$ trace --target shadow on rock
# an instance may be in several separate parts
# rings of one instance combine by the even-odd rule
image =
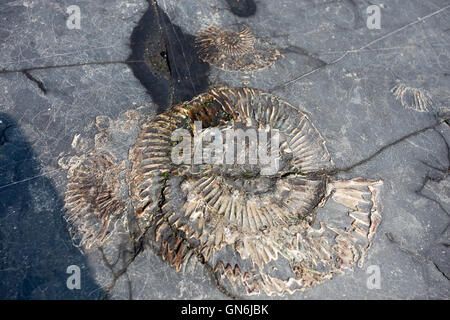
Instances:
[[[66,223],[63,218],[63,202],[58,196],[52,182],[42,174],[41,167],[30,146],[15,123],[8,115],[0,112],[0,299],[97,299],[102,295],[102,291],[90,276],[87,262],[80,252],[73,245],[66,227]],[[67,268],[72,265],[78,266],[80,270],[80,289],[68,290],[67,279],[72,275],[66,273]]]
[[[226,0],[227,3],[231,12],[235,15],[241,17],[248,17],[252,16],[256,13],[257,9],[257,8],[256,4],[254,0]]]
[[[171,105],[192,99],[195,96],[205,91],[208,86],[207,74],[210,66],[198,58],[194,35],[183,33],[180,27],[173,24],[165,13],[155,4],[150,1],[148,9],[132,32],[130,44],[132,52],[127,60],[134,74],[151,95],[153,100],[159,107],[159,112],[163,111]]]

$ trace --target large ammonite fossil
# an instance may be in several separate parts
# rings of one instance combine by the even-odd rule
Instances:
[[[239,31],[231,30],[221,30],[216,27],[212,26],[202,31],[201,31],[196,40],[199,48],[199,55],[200,59],[220,69],[228,71],[253,71],[272,66],[281,55],[279,51],[266,41],[255,37],[251,30],[245,26],[241,26]]]
[[[279,295],[305,289],[363,262],[381,218],[376,204],[381,182],[359,178],[343,180],[334,177],[336,172],[323,138],[304,112],[271,94],[250,88],[225,88],[212,90],[156,116],[153,120],[143,123],[136,142],[129,152],[129,158],[116,165],[112,164],[113,160],[98,150],[83,157],[72,168],[69,175],[70,182],[66,196],[67,217],[78,231],[85,247],[89,248],[103,245],[117,222],[127,223],[136,222],[139,232],[153,249],[178,270],[193,257],[199,257],[212,268],[223,285],[250,294],[265,293],[269,295]],[[244,152],[235,153],[236,159],[249,154],[250,140],[227,136],[229,131],[244,133],[253,131],[276,132],[279,149],[272,150],[274,140],[270,140],[270,153],[277,162],[276,170],[268,170],[268,164],[239,162],[197,161],[189,160],[196,151],[195,144],[187,144],[205,132],[213,129],[233,146],[243,142]],[[333,218],[328,221],[327,214],[320,216],[317,211],[329,201],[335,202]],[[174,161],[174,155],[181,151],[188,161]],[[124,213],[124,208],[132,208],[133,215]],[[184,135],[177,134],[181,129]]]

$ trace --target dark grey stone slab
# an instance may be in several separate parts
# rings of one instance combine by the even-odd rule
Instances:
[[[162,22],[155,23],[165,32],[154,32],[157,41],[164,39],[168,57],[161,60],[160,68],[141,62],[142,70],[155,71],[156,92],[136,72],[137,63],[123,63],[134,54],[129,44],[133,30],[145,14],[152,18],[146,1],[30,1],[3,1],[0,5],[0,95],[0,296],[6,299],[96,299],[104,297],[114,299],[194,299],[227,298],[217,289],[209,272],[199,263],[187,266],[184,274],[176,272],[148,248],[139,251],[129,243],[113,239],[103,250],[83,255],[72,243],[63,216],[63,199],[67,181],[63,163],[78,151],[93,148],[96,116],[107,116],[115,121],[127,110],[138,109],[150,117],[174,102],[184,100],[208,87],[233,86],[248,86],[269,91],[305,111],[323,136],[336,166],[344,169],[341,178],[361,177],[384,180],[381,202],[383,219],[362,269],[357,268],[304,292],[287,295],[281,299],[444,299],[450,298],[449,215],[450,128],[448,122],[438,123],[447,116],[450,103],[450,8],[446,0],[374,2],[381,7],[381,30],[369,30],[366,25],[368,2],[340,1],[255,1],[256,10],[249,0],[246,8],[236,7],[233,1],[158,0]],[[211,25],[226,29],[238,23],[246,23],[256,36],[268,40],[284,55],[270,68],[248,73],[224,71],[197,63],[193,71],[193,36]],[[398,79],[408,86],[427,90],[434,99],[429,112],[420,112],[403,107],[390,91]],[[66,26],[66,7],[74,4],[81,8],[81,30],[69,30]],[[82,282],[81,290],[68,290],[66,268],[75,264],[81,268]],[[372,265],[379,266],[381,274],[381,289],[368,289],[366,269]],[[81,139],[75,148],[71,147],[77,134]],[[165,90],[172,96],[156,99]],[[171,72],[165,71],[164,63],[170,63]],[[333,206],[324,208],[323,214],[333,210]],[[153,57],[160,47],[154,47]],[[269,298],[263,294],[255,298]]]

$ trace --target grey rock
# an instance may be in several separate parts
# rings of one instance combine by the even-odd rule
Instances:
[[[305,111],[327,142],[328,149],[343,178],[359,176],[383,180],[382,207],[383,219],[363,268],[346,273],[306,291],[281,297],[288,299],[450,299],[449,221],[449,154],[450,132],[449,122],[438,123],[440,117],[448,117],[450,91],[449,8],[446,0],[374,2],[381,6],[381,30],[369,30],[366,26],[366,3],[350,1],[257,1],[255,14],[247,17],[235,16],[225,1],[159,0],[158,4],[170,22],[187,35],[195,35],[210,25],[224,27],[243,22],[259,37],[269,39],[284,56],[270,68],[249,73],[224,71],[209,67],[209,86],[248,86],[269,91]],[[97,116],[106,116],[115,121],[126,111],[142,106],[150,118],[161,109],[134,75],[131,67],[124,63],[131,54],[130,35],[149,6],[146,1],[77,1],[82,13],[81,30],[69,30],[66,26],[66,1],[25,1],[3,1],[0,5],[0,198],[0,297],[6,299],[98,299],[104,297],[114,299],[184,299],[227,298],[216,287],[208,271],[201,264],[187,266],[185,273],[177,273],[148,248],[137,250],[130,242],[115,240],[102,252],[82,253],[72,244],[63,215],[63,199],[67,181],[65,170],[59,166],[81,149],[88,150],[93,148]],[[418,112],[403,107],[390,92],[397,80],[427,90],[433,98],[433,109],[429,112]],[[82,281],[81,290],[68,290],[66,268],[75,264],[81,268]],[[382,289],[368,289],[366,268],[372,265],[380,266]],[[186,64],[181,55],[173,56],[172,67]],[[71,147],[76,135],[80,135],[77,149]],[[189,81],[189,74],[184,74],[175,81]],[[176,44],[177,38],[173,34],[165,37]],[[116,150],[126,158],[126,150]],[[126,142],[126,138],[118,135],[117,140]],[[270,298],[262,295],[250,298]]]

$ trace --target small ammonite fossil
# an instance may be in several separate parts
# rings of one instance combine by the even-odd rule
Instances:
[[[122,162],[121,169],[126,168],[126,182],[129,198],[125,200],[119,195],[114,184],[115,169],[111,167],[107,157],[101,157],[94,153],[86,155],[87,160],[78,165],[69,176],[70,181],[65,202],[86,208],[83,212],[75,213],[69,208],[68,215],[96,245],[103,245],[105,228],[120,215],[120,208],[132,207],[134,212],[132,216],[149,245],[178,271],[193,257],[198,257],[212,268],[222,285],[250,294],[279,295],[305,289],[357,265],[361,267],[381,219],[378,207],[378,198],[381,181],[358,178],[343,180],[334,176],[336,171],[321,135],[303,111],[266,92],[249,88],[225,88],[212,90],[156,116],[152,121],[143,123],[135,144],[130,150],[128,164]],[[235,161],[173,161],[180,150],[192,156],[196,151],[195,144],[187,143],[208,130],[213,130],[234,147],[243,142],[245,152],[233,153],[236,159],[249,154],[250,140],[226,135],[231,131],[249,136],[251,132],[276,132],[277,140],[270,139],[270,153],[276,161],[276,170],[268,170],[268,163],[251,163]],[[91,169],[84,168],[87,164],[106,175],[92,178]],[[328,210],[335,212],[330,216],[319,212],[332,203]],[[276,140],[279,148],[272,152]],[[96,218],[93,225],[89,225],[92,217]],[[185,135],[173,135],[181,130]]]
[[[82,246],[89,249],[93,244],[102,242],[109,236],[115,219],[119,218],[124,209],[124,204],[120,199],[119,193],[118,172],[119,166],[116,165],[110,154],[103,152],[93,152],[78,160],[70,169],[68,173],[69,182],[67,186],[65,201],[67,211],[66,220],[69,222],[72,238]]]
[[[391,90],[395,98],[400,101],[403,107],[415,110],[415,111],[424,112],[430,111],[430,107],[432,106],[433,102],[432,98],[429,92],[424,89],[410,87],[402,83],[397,83]]]
[[[251,30],[245,26],[241,26],[239,30],[222,30],[216,27],[212,26],[202,31],[201,31],[196,40],[199,48],[199,55],[200,59],[220,69],[228,71],[252,71],[265,68],[273,65],[277,59],[281,56],[280,52],[269,43],[254,36]]]

